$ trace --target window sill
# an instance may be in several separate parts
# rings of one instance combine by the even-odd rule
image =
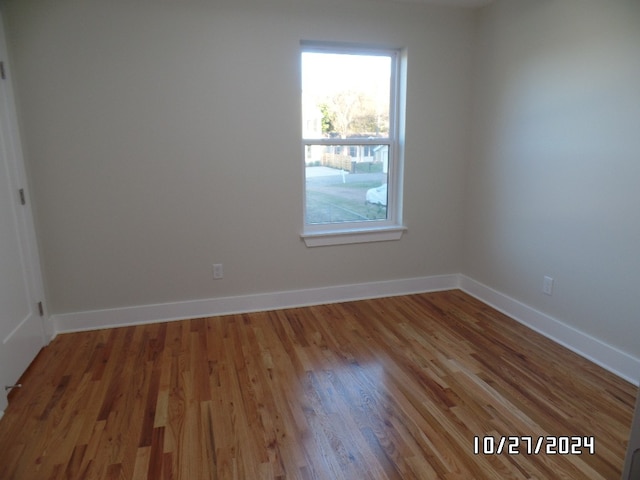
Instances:
[[[326,230],[315,232],[304,232],[300,235],[307,247],[312,247],[349,244],[399,240],[407,229],[405,226],[391,226],[387,227],[379,227],[363,229],[337,230]]]

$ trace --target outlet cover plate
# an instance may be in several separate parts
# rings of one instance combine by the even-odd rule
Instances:
[[[222,279],[223,277],[223,265],[221,264],[213,264],[213,278],[216,279]]]

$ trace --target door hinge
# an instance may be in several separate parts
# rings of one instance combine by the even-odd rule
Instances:
[[[44,315],[44,309],[43,304],[42,302],[38,302],[38,311],[40,316],[43,317]]]
[[[21,205],[26,205],[26,199],[24,189],[19,189],[19,196]]]
[[[3,61],[0,61],[0,78],[4,80],[5,78],[6,80],[5,66]]]

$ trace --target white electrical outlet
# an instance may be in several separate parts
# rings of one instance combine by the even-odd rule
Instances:
[[[543,281],[543,289],[542,287],[543,293],[544,293],[551,296],[553,292],[553,288],[554,280],[553,278],[548,276],[544,276]]]
[[[223,265],[221,264],[213,264],[213,278],[216,279],[222,279],[223,277]]]

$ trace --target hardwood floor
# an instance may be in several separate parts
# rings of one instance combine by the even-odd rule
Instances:
[[[375,300],[60,335],[36,358],[0,423],[0,479],[316,479],[619,479],[637,388],[526,328],[458,290]],[[595,454],[589,454],[589,440],[577,456],[545,454],[550,442],[544,437],[539,454],[527,454],[526,439],[519,443],[520,454],[474,454],[474,437],[479,437],[479,447],[498,449],[502,436],[533,436],[532,450],[540,436],[594,437]]]

